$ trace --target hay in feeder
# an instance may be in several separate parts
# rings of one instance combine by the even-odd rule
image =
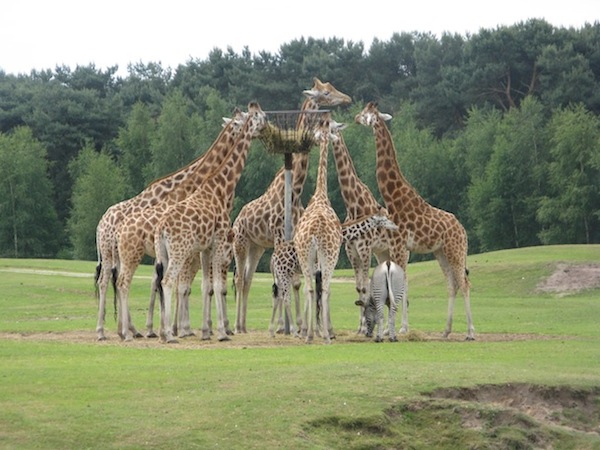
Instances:
[[[301,153],[309,152],[314,145],[314,136],[310,133],[302,129],[283,129],[269,122],[259,136],[266,148],[271,153],[283,154],[286,153]]]
[[[321,113],[328,112],[328,110],[300,110],[296,111],[266,111],[268,121],[267,125],[260,134],[260,139],[270,153],[280,154],[295,153],[307,153],[316,145],[314,141],[314,129]]]

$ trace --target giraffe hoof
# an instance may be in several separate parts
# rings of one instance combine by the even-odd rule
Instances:
[[[219,342],[229,341],[232,339],[228,336],[227,335],[223,336],[219,338],[218,339]]]
[[[101,342],[101,341],[105,341],[108,339],[104,336],[100,336],[96,339]]]
[[[475,341],[475,337],[473,336],[467,336],[465,340],[468,341]]]
[[[134,338],[139,339],[144,337],[140,332],[136,332],[134,335]]]
[[[178,342],[179,341],[175,338],[169,338],[171,339],[167,339],[166,342],[168,344],[177,344]]]
[[[149,332],[146,336],[148,338],[158,338],[158,336],[155,332],[151,331],[153,332]]]
[[[196,336],[194,332],[190,331],[188,331],[183,333],[178,336],[180,338],[184,338]]]

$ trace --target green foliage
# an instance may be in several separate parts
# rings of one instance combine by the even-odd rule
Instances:
[[[548,118],[576,103],[595,118],[600,114],[600,23],[588,24],[579,29],[554,27],[543,20],[534,19],[465,36],[445,33],[438,37],[426,31],[393,34],[388,41],[375,40],[367,50],[362,42],[306,37],[282,44],[277,53],[214,49],[204,60],[193,58],[173,70],[155,62],[129,64],[126,78],[116,77],[116,66],[101,71],[94,66],[58,67],[16,76],[0,72],[0,132],[7,133],[26,124],[46,150],[53,205],[63,229],[71,212],[71,194],[75,181],[66,168],[86,144],[111,156],[123,170],[128,186],[126,196],[135,195],[152,180],[180,168],[210,147],[222,126],[221,118],[257,99],[264,110],[297,109],[303,100],[302,91],[310,86],[315,75],[351,95],[355,104],[333,109],[334,118],[349,125],[343,134],[360,177],[379,199],[375,177],[372,133],[353,123],[355,115],[367,101],[378,101],[380,109],[395,116],[392,125],[402,167],[412,184],[433,205],[456,213],[468,231],[471,251],[548,242],[598,242],[597,221],[600,215],[593,199],[597,184],[591,171],[600,167],[600,157],[591,152],[585,178],[567,177],[569,185],[557,190],[557,180],[548,171],[564,164],[546,140]],[[262,194],[280,165],[279,159],[264,154],[257,143],[238,186],[233,218],[244,204]],[[332,169],[329,184],[332,204],[341,216],[344,207]],[[590,219],[571,221],[584,206],[574,206],[567,196],[590,201]],[[304,199],[312,192],[314,176],[310,173]],[[59,245],[68,246],[65,237]]]
[[[544,228],[540,232],[540,238],[544,244],[561,243],[589,243],[595,241],[600,235],[600,187],[600,167],[594,166],[594,161],[600,159],[600,120],[581,105],[577,104],[555,112],[549,125],[552,160],[549,164],[548,179],[550,185],[549,194],[542,197],[537,213],[538,219]]]
[[[189,163],[195,157],[198,146],[198,138],[199,118],[197,114],[190,114],[190,104],[180,91],[174,91],[165,100],[151,147],[152,163],[146,177],[148,183],[154,179],[164,176],[175,171]]]
[[[54,257],[61,243],[61,230],[52,201],[52,185],[47,175],[48,166],[46,148],[34,138],[30,129],[26,127],[18,127],[8,134],[0,134],[0,254],[15,257]]]
[[[482,178],[474,179],[468,191],[470,214],[475,226],[474,230],[481,244],[482,250],[488,250],[535,245],[539,243],[537,235],[539,229],[535,215],[540,196],[543,191],[545,179],[543,169],[547,160],[547,146],[545,134],[545,121],[541,104],[532,98],[528,98],[523,102],[521,107],[512,109],[506,114],[499,126],[492,153]]]
[[[69,164],[69,171],[75,180],[72,201],[73,206],[68,221],[68,229],[74,258],[86,260],[97,258],[95,242],[96,227],[102,216],[109,207],[125,198],[126,188],[125,176],[106,152],[97,152],[88,144],[81,151],[78,157]]]
[[[150,165],[151,159],[151,146],[156,126],[150,114],[149,108],[142,103],[136,103],[131,112],[128,120],[126,126],[120,129],[116,143],[119,148],[121,153],[120,164],[125,174],[129,188],[128,196],[132,197],[142,191],[148,183],[145,175],[151,171]]]

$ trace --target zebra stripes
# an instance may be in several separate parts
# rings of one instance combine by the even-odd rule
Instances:
[[[407,314],[407,297],[406,293],[407,287],[406,279],[404,270],[396,263],[389,261],[385,261],[374,268],[370,283],[370,292],[368,303],[365,307],[365,315],[367,330],[366,337],[372,337],[375,325],[376,323],[378,327],[375,342],[383,342],[384,326],[384,306],[387,305],[389,309],[388,318],[388,322],[389,338],[391,342],[397,341],[395,323],[396,313],[401,303],[403,310],[403,325],[402,330],[407,331],[404,327],[404,319]],[[363,303],[358,300],[357,304]]]

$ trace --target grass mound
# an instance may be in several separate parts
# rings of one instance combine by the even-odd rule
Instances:
[[[353,418],[335,416],[309,421],[304,428],[304,433],[327,448],[329,443],[339,445],[342,441],[345,448],[469,448],[473,449],[596,448],[600,443],[600,388],[584,389],[567,386],[548,386],[509,383],[500,385],[483,385],[470,388],[441,388],[427,394],[422,398],[399,402],[376,416]]]

